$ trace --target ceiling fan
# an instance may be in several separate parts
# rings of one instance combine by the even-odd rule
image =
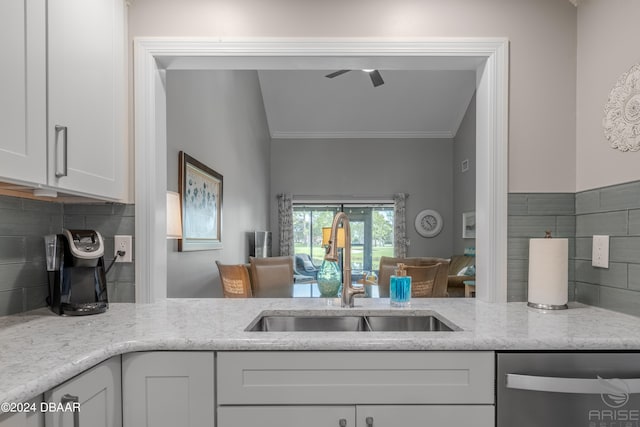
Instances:
[[[377,87],[385,83],[379,71],[375,69],[363,69],[364,72],[368,73],[371,79],[373,86]],[[353,70],[339,70],[324,76],[331,79],[341,75],[348,72]]]

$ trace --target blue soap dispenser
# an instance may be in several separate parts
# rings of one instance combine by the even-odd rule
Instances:
[[[399,263],[395,272],[395,274],[390,277],[390,305],[396,307],[405,307],[410,304],[411,292],[411,276],[407,276],[406,273],[405,264]]]

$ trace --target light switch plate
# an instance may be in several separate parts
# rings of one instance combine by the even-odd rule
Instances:
[[[605,268],[609,268],[609,235],[593,235],[592,252],[592,266],[595,267]]]

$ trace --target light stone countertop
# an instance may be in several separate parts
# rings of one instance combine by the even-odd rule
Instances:
[[[171,299],[150,305],[112,304],[107,312],[99,315],[75,317],[58,317],[45,308],[19,315],[0,317],[0,402],[20,402],[38,395],[112,356],[135,351],[170,350],[640,350],[640,318],[574,303],[568,311],[544,312],[526,307],[525,303],[490,304],[470,299],[414,299],[410,309],[391,309],[399,311],[433,310],[463,330],[455,332],[272,332],[267,333],[245,332],[245,328],[264,310],[338,311],[359,314],[364,310],[389,310],[388,299],[357,299],[354,309],[340,309],[338,300],[309,298],[290,299]]]

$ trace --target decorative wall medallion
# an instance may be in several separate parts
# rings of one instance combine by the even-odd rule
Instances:
[[[618,80],[610,93],[608,101],[605,105],[603,123],[604,134],[606,138],[610,143],[612,148],[618,149],[624,152],[629,151],[636,151],[640,150],[640,64],[635,64],[628,72],[623,74]]]
[[[439,234],[443,227],[443,223],[441,215],[437,211],[429,209],[427,209],[420,212],[416,217],[415,222],[415,226],[416,230],[421,236],[426,237],[433,237]]]

